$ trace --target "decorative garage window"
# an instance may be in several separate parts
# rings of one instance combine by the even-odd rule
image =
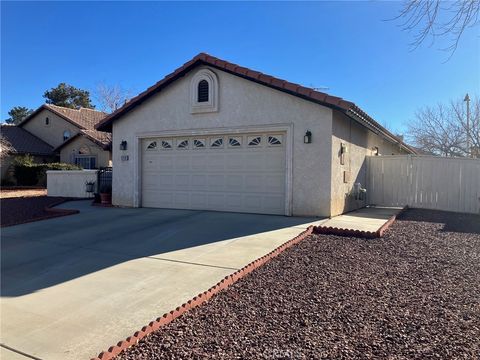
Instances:
[[[280,146],[282,143],[282,136],[278,135],[272,135],[268,136],[268,142],[269,146]]]
[[[259,146],[261,144],[261,140],[262,140],[261,136],[251,136],[253,137],[248,137],[248,146]]]
[[[170,140],[163,140],[162,139],[161,144],[162,149],[172,149],[172,141]]]
[[[191,113],[197,113],[216,112],[218,109],[218,80],[216,74],[209,69],[205,68],[199,70],[192,78],[190,86]]]
[[[180,149],[188,149],[189,143],[188,139],[184,139],[182,140],[178,140],[177,144],[177,148]]]
[[[156,141],[152,141],[152,143],[151,141],[147,147],[147,150],[156,150],[157,148],[157,143]]]
[[[75,164],[83,168],[84,169],[95,169],[96,167],[96,158],[95,156],[81,155],[77,155],[75,158]]]
[[[240,137],[233,137],[229,138],[229,146],[232,147],[239,147],[241,146],[242,138]]]
[[[211,141],[211,147],[214,148],[222,148],[223,146],[223,138],[212,138]]]
[[[196,148],[204,148],[205,146],[205,139],[194,139],[193,142],[193,146]]]

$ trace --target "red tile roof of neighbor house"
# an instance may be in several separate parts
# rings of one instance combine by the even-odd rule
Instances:
[[[53,147],[24,129],[14,125],[2,125],[0,128],[0,135],[12,146],[14,154],[22,154],[39,155],[50,156],[54,155]]]
[[[354,120],[390,141],[397,144],[413,154],[416,151],[406,144],[397,137],[382,126],[352,102],[293,83],[219,59],[205,53],[200,53],[192,59],[158,82],[127,102],[120,108],[111,114],[107,116],[95,126],[97,130],[107,131],[111,131],[113,122],[124,114],[140,104],[144,101],[187,73],[195,67],[204,64],[243,78],[286,93],[341,111]]]
[[[83,136],[87,138],[92,141],[103,149],[106,150],[110,150],[111,146],[112,138],[111,133],[107,132],[100,131],[94,130],[80,130],[80,132],[71,137],[61,144],[54,149],[54,151],[58,151],[66,145],[71,142],[78,137]]]
[[[37,109],[29,116],[22,121],[18,126],[21,127],[31,120],[31,119],[41,111],[45,109],[48,110],[57,115],[81,129],[87,129],[94,130],[96,125],[109,114],[97,110],[85,108],[75,109],[67,108],[50,104],[43,104]]]

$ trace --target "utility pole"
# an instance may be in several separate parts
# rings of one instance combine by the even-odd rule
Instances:
[[[466,137],[467,153],[467,157],[472,157],[473,155],[470,148],[470,99],[468,93],[467,93],[464,99],[466,103]]]

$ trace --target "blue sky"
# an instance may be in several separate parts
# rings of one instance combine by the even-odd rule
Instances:
[[[401,31],[397,22],[384,20],[395,17],[402,3],[397,2],[233,3],[229,2],[195,3],[127,2],[1,2],[1,120],[5,119],[10,108],[17,105],[35,108],[44,103],[43,92],[63,82],[92,91],[99,82],[121,85],[135,95],[165,76],[200,52],[206,52],[218,57],[265,73],[308,86],[329,88],[326,92],[353,101],[382,124],[386,124],[396,132],[403,132],[405,124],[419,107],[462,97],[468,92],[472,95],[480,94],[480,32],[478,27],[465,34],[456,53],[447,63],[448,53],[437,50],[448,45],[444,40],[430,47],[426,44],[414,51],[410,51],[411,34]]]

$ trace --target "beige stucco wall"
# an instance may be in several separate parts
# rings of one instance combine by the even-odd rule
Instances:
[[[365,189],[366,185],[366,163],[365,156],[369,155],[373,155],[373,147],[379,147],[379,153],[384,155],[401,154],[407,154],[399,146],[389,142],[338,111],[334,111],[333,115],[332,134],[331,169],[332,176],[331,180],[332,194],[331,210],[332,216],[361,207],[365,205],[365,201],[357,200],[351,195],[355,183],[360,182]],[[344,165],[341,165],[340,158],[340,150],[342,142],[347,144],[348,151],[345,157]],[[344,171],[350,172],[350,180],[344,184]]]
[[[79,128],[71,123],[65,120],[57,115],[46,109],[43,109],[25,124],[22,127],[55,148],[64,142],[63,137],[64,130],[70,131],[72,137],[79,132]],[[45,118],[49,117],[49,125],[45,125]]]
[[[111,155],[110,151],[106,151],[89,139],[83,136],[79,136],[60,149],[60,161],[66,163],[74,163],[74,155],[78,153],[80,148],[84,146],[88,147],[90,152],[88,155],[96,156],[96,161],[97,167],[104,167],[111,166]]]
[[[189,87],[191,78],[196,72],[197,68],[136,108],[114,123],[113,128],[113,162],[115,166],[113,173],[113,204],[124,206],[139,206],[139,181],[138,176],[140,163],[139,156],[138,139],[141,134],[183,130],[187,133],[194,130],[219,128],[228,129],[245,129],[262,126],[289,126],[293,137],[292,146],[293,167],[292,176],[292,215],[330,216],[331,158],[331,144],[332,110],[324,107],[215,69],[210,69],[217,74],[219,86],[219,106],[217,113],[191,114]],[[307,129],[313,133],[313,144],[303,144],[303,138]],[[128,150],[124,151],[119,150],[119,145],[122,140],[128,141]],[[122,160],[121,155],[128,156],[129,160]]]
[[[69,170],[67,171],[47,171],[47,192],[48,196],[57,196],[79,198],[84,198],[93,197],[93,193],[86,192],[86,182],[97,182],[97,170]]]

